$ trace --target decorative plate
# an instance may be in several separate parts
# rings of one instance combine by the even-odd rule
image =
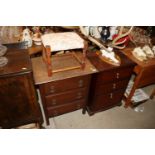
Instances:
[[[110,59],[106,57],[102,56],[100,51],[97,51],[96,53],[102,61],[106,62],[107,63],[115,66],[119,66],[121,64],[121,60],[119,56],[117,54],[115,57],[119,62],[120,63],[116,63]]]

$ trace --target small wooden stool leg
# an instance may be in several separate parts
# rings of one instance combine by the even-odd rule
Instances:
[[[47,47],[43,48],[43,52],[42,57],[43,55],[43,61],[45,62],[48,74],[49,77],[52,76],[52,64],[51,60],[52,62],[51,57],[51,50],[50,46],[45,46]]]
[[[85,40],[84,42],[84,47],[83,52],[82,65],[82,69],[86,68],[85,67],[86,61],[86,53],[88,49],[88,44]]]

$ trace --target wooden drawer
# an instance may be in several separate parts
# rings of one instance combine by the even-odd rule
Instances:
[[[83,107],[84,107],[86,101],[84,100],[78,100],[80,101],[72,102],[72,103],[59,106],[52,107],[48,107],[47,110],[48,117],[58,116],[59,115],[70,112],[77,110]]]
[[[94,95],[99,95],[112,92],[117,90],[125,88],[124,89],[126,88],[129,81],[130,80],[123,80],[118,82],[113,82],[106,84],[101,85],[97,85],[95,90]]]
[[[85,87],[89,85],[90,77],[90,75],[88,75],[86,76],[76,77],[63,80],[57,81],[52,82],[44,84],[41,87],[43,88],[46,95],[50,94],[59,93],[64,91],[68,91],[68,90],[80,88]]]
[[[91,108],[96,111],[99,110],[110,107],[114,106],[121,101],[125,90],[123,89],[120,90],[112,93],[111,93],[103,95],[99,95],[95,97],[94,98],[94,99],[92,103]]]
[[[115,81],[113,82],[128,78],[130,77],[133,70],[133,67],[129,67],[131,68],[124,68],[112,70],[103,72],[97,75],[97,81],[96,81],[99,86],[101,83],[105,83],[113,81]]]
[[[88,89],[87,87],[83,88],[78,89],[65,92],[57,94],[51,95],[49,95],[45,97],[46,103],[46,105],[47,107],[60,105],[72,102],[78,100],[82,99],[87,97],[87,93]]]

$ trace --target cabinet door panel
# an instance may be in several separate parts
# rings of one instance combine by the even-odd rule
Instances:
[[[35,108],[35,104],[36,102],[33,88],[30,79],[29,81],[30,76],[28,73],[27,75],[23,75],[7,78],[1,78],[0,81],[0,126],[2,126],[8,128],[13,126],[22,124],[24,122],[25,124],[32,120],[36,114],[36,110],[38,110],[39,109]]]
[[[102,95],[97,95],[99,96],[94,97],[93,102],[91,106],[91,110],[92,109],[96,111],[103,109],[107,109],[108,107],[115,106],[117,103],[118,105],[120,101],[121,102],[123,95],[123,94],[125,90],[124,89],[120,89],[122,90],[117,91]]]

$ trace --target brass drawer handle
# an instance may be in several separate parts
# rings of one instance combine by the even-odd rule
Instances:
[[[83,85],[83,80],[79,80],[78,85],[80,87],[84,86]]]
[[[53,86],[50,87],[50,92],[53,93],[55,92],[55,87]]]
[[[113,83],[113,89],[116,89],[116,85],[117,84]]]
[[[116,78],[119,79],[120,78],[120,74],[118,73],[116,73]]]
[[[80,92],[79,91],[77,95],[77,99],[83,98],[82,97],[82,93]]]
[[[52,99],[52,105],[56,105],[57,103],[56,99]]]
[[[57,110],[54,110],[53,113],[54,116],[58,115],[58,114]]]
[[[113,94],[111,92],[110,97],[111,100],[113,98]]]
[[[81,105],[79,103],[77,106],[77,109],[80,109]]]

